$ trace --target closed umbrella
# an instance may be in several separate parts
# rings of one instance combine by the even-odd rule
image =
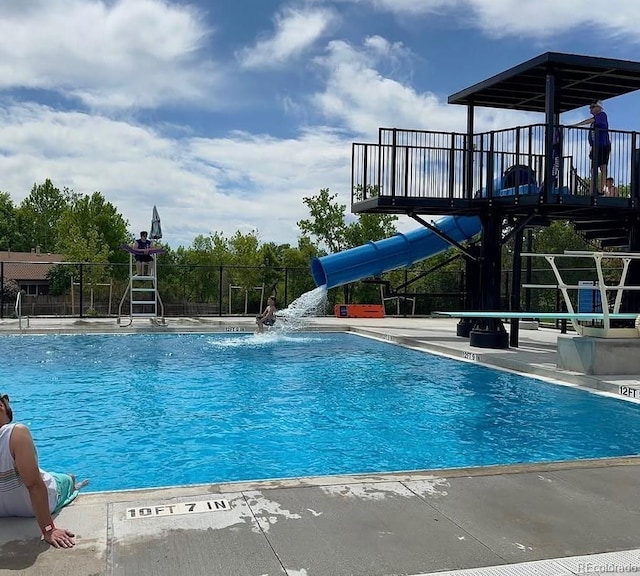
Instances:
[[[162,238],[162,234],[161,223],[159,215],[156,207],[154,204],[152,218],[150,235],[150,239],[154,240],[158,240]]]

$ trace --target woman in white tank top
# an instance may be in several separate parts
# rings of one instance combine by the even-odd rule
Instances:
[[[15,516],[35,517],[46,541],[55,547],[67,548],[74,546],[74,534],[66,529],[55,527],[51,515],[74,500],[80,490],[87,482],[76,483],[74,475],[45,472],[39,468],[36,450],[31,434],[27,426],[17,423],[12,423],[13,415],[8,395],[0,395],[0,517]]]

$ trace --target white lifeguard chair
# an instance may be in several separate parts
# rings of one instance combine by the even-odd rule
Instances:
[[[157,275],[158,264],[156,256],[164,250],[158,250],[148,254],[151,256],[150,269],[148,275],[138,275],[135,263],[135,251],[131,248],[122,246],[122,248],[129,252],[129,279],[127,288],[120,302],[117,321],[118,325],[122,326],[122,316],[128,316],[129,320],[125,327],[131,325],[135,318],[149,318],[159,325],[165,325],[164,312],[164,307],[158,290]],[[123,314],[123,308],[128,298],[128,314]]]
[[[129,300],[129,322],[126,326],[131,325],[134,318],[149,318],[159,325],[165,325],[164,312],[164,307],[158,291],[157,275],[158,265],[157,256],[166,251],[161,248],[152,248],[142,251],[136,249],[128,245],[123,245],[119,247],[129,253],[129,280],[127,289],[123,295],[119,306],[117,324],[121,325],[122,312],[125,301]],[[156,206],[154,206],[152,214],[150,240],[158,240],[162,238],[162,233],[160,219]],[[143,264],[141,270],[144,274],[147,264],[150,269],[146,275],[138,275],[134,259],[141,253],[151,256],[151,261]]]

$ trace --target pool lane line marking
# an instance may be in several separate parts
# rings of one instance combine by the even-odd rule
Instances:
[[[128,508],[126,510],[126,519],[138,519],[169,516],[214,512],[232,510],[229,502],[225,499],[217,499],[215,500],[207,500],[169,504],[160,504]]]

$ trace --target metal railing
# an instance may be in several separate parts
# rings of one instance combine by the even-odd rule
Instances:
[[[599,168],[591,161],[590,127],[559,126],[554,132],[554,149],[545,154],[545,146],[547,127],[544,123],[525,126],[474,134],[471,142],[466,134],[390,128],[380,128],[378,143],[353,143],[352,148],[352,202],[356,203],[377,195],[410,198],[433,198],[454,199],[491,198],[509,171],[515,166],[525,168],[534,178],[535,185],[522,190],[520,186],[531,182],[525,171],[516,172],[510,182],[513,195],[543,192],[548,174],[554,179],[548,188],[551,192],[569,195],[582,195],[585,187],[577,185],[580,181],[595,182],[599,176]],[[629,196],[629,189],[636,189],[640,158],[638,133],[610,129],[611,150],[607,173],[622,190],[621,196]]]
[[[18,320],[18,325],[20,330],[23,330],[22,323],[22,317],[23,319],[22,310],[22,298],[23,290],[19,290],[16,297],[15,310],[15,314]],[[26,327],[29,328],[29,318],[30,317],[26,316]]]

